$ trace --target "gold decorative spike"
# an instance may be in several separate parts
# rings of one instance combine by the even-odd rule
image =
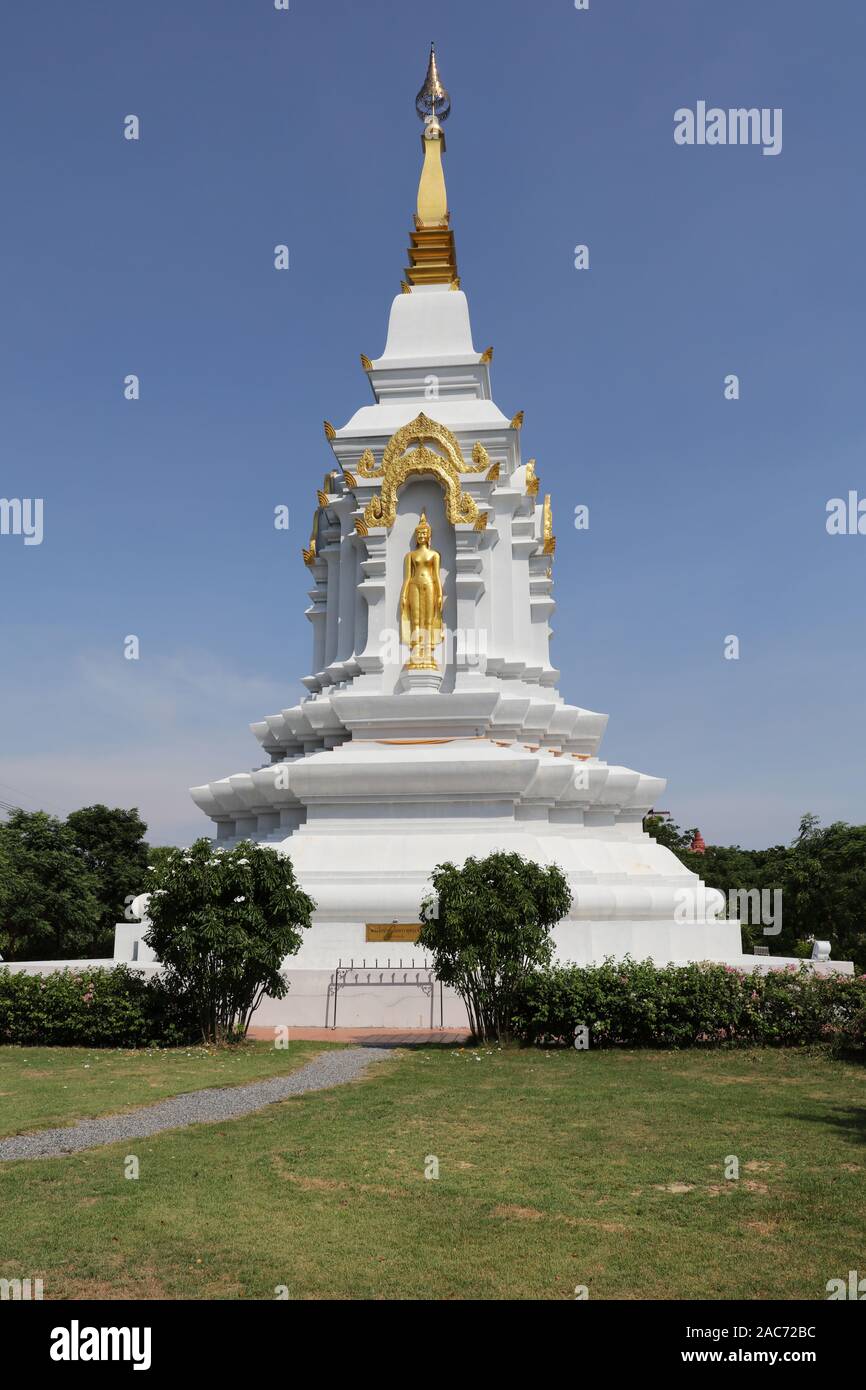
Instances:
[[[317,557],[317,545],[319,514],[318,509],[314,514],[311,529],[311,534],[308,548],[302,550],[304,562],[309,567]]]
[[[363,477],[368,477],[375,476],[377,472],[374,455],[371,449],[367,448],[364,451],[358,464],[358,473]]]
[[[492,363],[494,351],[493,346],[489,346],[482,354],[480,358],[480,364],[487,364]]]
[[[539,479],[536,474],[536,460],[532,457],[527,463],[525,472],[526,492],[527,496],[537,496],[539,489]]]
[[[305,564],[311,564],[317,557],[317,542],[322,509],[326,507],[335,490],[335,481],[340,476],[338,470],[334,469],[324,475],[322,488],[317,490],[317,509],[314,514],[312,524],[309,548],[302,551]]]
[[[416,548],[408,552],[404,559],[404,576],[400,599],[400,642],[410,647],[410,656],[406,666],[410,670],[439,670],[432,651],[443,641],[443,596],[440,572],[440,554],[431,548],[432,532],[423,510],[414,534]]]
[[[489,468],[490,464],[489,456],[484,446],[478,440],[473,447],[472,456],[473,464],[471,468],[466,471],[481,472]]]
[[[368,535],[368,527],[363,518],[355,518],[355,532],[364,538]]]
[[[411,293],[411,287],[404,279],[401,283],[401,291],[403,294],[407,294]]]
[[[548,580],[552,580],[552,567],[550,564],[545,571],[545,576]]]
[[[512,428],[519,431],[522,427],[524,420],[524,411],[520,410],[515,415],[510,422],[510,428]]]
[[[485,511],[479,515],[474,524],[474,530],[478,532],[483,532],[486,528],[488,521],[488,513]]]
[[[345,469],[343,474],[347,487],[351,490],[355,490],[358,485],[355,475],[349,469]]]
[[[368,372],[373,370],[373,365],[370,359],[363,353],[361,353],[360,358],[361,364],[363,369]]]
[[[546,494],[544,498],[542,517],[543,545],[542,554],[551,556],[555,553],[556,539],[553,533],[551,498],[550,494]]]
[[[500,477],[500,463],[498,461],[492,465],[486,476],[486,480],[491,482],[498,481]]]
[[[326,438],[329,442],[334,440],[336,436],[336,431],[332,424],[326,420],[323,423],[324,432]]]
[[[449,287],[450,290],[455,291],[459,290],[461,287],[461,281],[459,276],[455,276],[451,281]]]

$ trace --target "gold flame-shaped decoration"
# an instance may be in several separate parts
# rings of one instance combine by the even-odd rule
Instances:
[[[546,494],[544,498],[542,517],[542,538],[543,542],[542,553],[546,556],[551,556],[555,553],[556,539],[553,533],[553,524],[551,500],[550,494]]]

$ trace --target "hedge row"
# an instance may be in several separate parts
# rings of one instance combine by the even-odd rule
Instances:
[[[591,1049],[614,1046],[678,1048],[724,1044],[752,1046],[830,1043],[839,1051],[866,1053],[866,976],[819,976],[804,966],[752,974],[728,966],[709,963],[656,967],[650,961],[607,962],[593,967],[557,966],[529,975],[514,1023],[514,1036],[523,1043],[573,1045],[577,1028],[587,1027]],[[159,976],[148,980],[124,966],[86,971],[69,970],[42,976],[0,970],[0,1044],[108,1046],[180,1045],[198,1037],[198,1028],[180,1000],[168,992]]]
[[[194,1039],[199,1032],[180,1001],[168,993],[159,976],[148,979],[122,965],[108,969],[64,970],[44,976],[0,970],[0,1043],[26,1045],[99,1046],[135,1047],[153,1044],[178,1045]]]
[[[529,976],[514,1023],[514,1036],[525,1043],[574,1044],[576,1029],[588,1028],[590,1049],[618,1046],[678,1048],[725,1043],[747,1046],[798,1045],[829,1041],[840,1051],[866,1051],[866,976],[818,975],[806,967],[789,966],[758,975],[721,964],[703,963],[657,967],[651,961],[606,962],[593,967],[555,966]]]

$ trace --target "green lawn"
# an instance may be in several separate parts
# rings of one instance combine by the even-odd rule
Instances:
[[[138,1051],[47,1047],[0,1047],[0,1136],[15,1134],[103,1114],[116,1113],[181,1093],[207,1087],[231,1085],[261,1079],[299,1067],[329,1044],[292,1042],[286,1050],[277,1050],[268,1042],[249,1042],[235,1049],[217,1049],[194,1046],[183,1049]]]
[[[0,1277],[43,1277],[46,1297],[271,1298],[279,1284],[294,1298],[573,1298],[575,1285],[586,1284],[592,1298],[826,1298],[826,1280],[866,1266],[864,1069],[811,1052],[697,1053],[503,1051],[405,1051],[372,1069],[368,1079],[271,1107],[257,1115],[65,1158],[0,1165]],[[27,1053],[3,1053],[7,1088]],[[131,1150],[140,1160],[140,1180],[125,1180],[123,1158]],[[137,1068],[137,1058],[108,1054],[106,1068]],[[724,1180],[725,1156],[739,1156],[740,1180]],[[424,1180],[425,1156],[439,1158],[439,1180]],[[171,1073],[200,1085],[206,1075],[203,1068]]]

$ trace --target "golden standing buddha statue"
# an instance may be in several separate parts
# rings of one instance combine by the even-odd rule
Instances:
[[[443,597],[440,573],[440,554],[430,547],[432,531],[423,511],[414,533],[416,548],[407,553],[404,560],[404,577],[400,600],[401,642],[409,646],[411,655],[405,667],[410,670],[439,670],[433,655],[434,648],[443,641],[442,615]]]

